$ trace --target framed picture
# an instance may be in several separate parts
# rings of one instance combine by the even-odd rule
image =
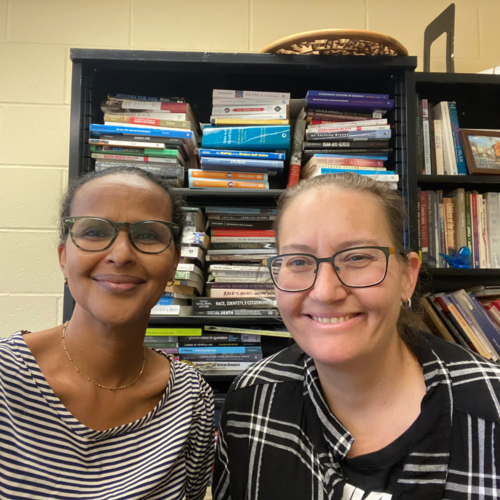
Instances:
[[[468,171],[470,175],[500,175],[500,130],[488,130],[460,129],[460,137],[464,153]]]

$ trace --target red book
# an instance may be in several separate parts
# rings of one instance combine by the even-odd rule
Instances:
[[[292,158],[289,168],[288,182],[287,187],[290,188],[294,186],[299,183],[300,179],[300,174],[301,166],[300,162],[294,162]]]
[[[313,119],[310,124],[313,125],[327,124],[338,123],[338,121],[331,121],[317,120]]]
[[[267,230],[245,229],[219,228],[213,228],[212,233],[212,237],[247,237],[245,236],[253,237],[251,236],[260,237],[275,237],[275,230]]]

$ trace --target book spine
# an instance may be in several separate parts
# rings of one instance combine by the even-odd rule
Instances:
[[[494,268],[500,268],[500,197],[498,192],[491,192],[487,194],[488,214],[489,238],[490,245],[491,267]]]
[[[110,122],[127,124],[136,125],[143,125],[153,127],[162,127],[171,128],[190,129],[191,127],[191,122],[187,121],[178,121],[144,117],[136,116],[116,116],[105,114],[104,119],[105,122]]]
[[[445,219],[444,204],[443,191],[438,189],[437,193],[438,197],[438,204],[439,226],[439,253],[446,253],[446,230]],[[446,268],[447,264],[445,260],[441,257],[439,259],[439,268]]]
[[[189,178],[189,188],[194,189],[200,188],[233,189],[245,189],[264,190],[269,189],[269,184],[266,182],[240,181],[235,180],[207,179],[197,179]]]
[[[202,328],[178,328],[160,327],[158,328],[147,328],[146,332],[146,336],[170,336],[168,337],[177,336],[201,336],[202,332]]]
[[[314,118],[319,117],[324,118],[322,117],[330,118],[334,117],[345,118],[349,119],[351,121],[363,119],[367,119],[370,120],[374,118],[373,113],[366,111],[360,111],[332,109],[328,109],[319,107],[310,106],[306,108],[306,116]]]
[[[374,127],[383,126],[388,127],[387,119],[383,119],[365,120],[346,122],[335,122],[330,120],[326,121],[320,120],[311,120],[311,121],[307,128],[310,131],[326,127],[338,128],[339,130],[349,129],[353,127]]]
[[[480,251],[479,244],[480,246],[479,237],[479,225],[478,212],[477,193],[471,193],[471,204],[472,226],[472,233],[473,243],[474,253],[473,251],[474,259],[474,268],[480,268]]]
[[[336,132],[316,133],[312,133],[308,134],[307,138],[312,141],[316,140],[320,140],[339,139],[343,138],[361,141],[362,140],[370,140],[377,139],[382,140],[391,138],[391,130],[368,131],[354,131],[350,132],[342,131]]]
[[[416,158],[417,174],[421,175],[425,174],[423,146],[423,136],[422,113],[422,101],[418,93],[416,96]]]
[[[295,122],[295,128],[293,134],[293,139],[291,147],[291,156],[289,168],[287,187],[290,188],[297,184],[300,179],[300,172],[302,163],[303,151],[303,146],[306,126],[305,111],[303,108],[299,114]]]
[[[235,300],[230,300],[214,298],[207,298],[203,298],[193,299],[193,311],[215,309],[261,309],[276,308],[276,301],[273,299],[257,299]]]
[[[265,237],[242,236],[212,236],[211,240],[212,244],[215,243],[275,243],[275,236]]]
[[[210,309],[212,310],[200,311],[193,311],[194,316],[218,317],[223,316],[238,316],[261,317],[279,317],[278,309],[242,309],[220,310]],[[222,297],[227,295],[221,295]]]
[[[272,229],[273,221],[229,221],[213,220],[209,220],[209,227],[227,227],[242,228],[265,229]],[[209,249],[209,255],[211,252]]]
[[[200,157],[211,157],[234,158],[246,158],[264,160],[279,160],[284,161],[286,156],[284,153],[262,152],[244,151],[230,150],[208,149],[203,148],[199,149],[199,153]]]
[[[420,303],[428,319],[428,323],[431,329],[437,335],[441,337],[450,342],[456,343],[453,337],[449,332],[439,316],[432,306],[430,302],[425,296],[420,299]]]
[[[183,346],[178,348],[178,353],[184,355],[188,354],[189,355],[205,356],[222,355],[221,358],[227,357],[229,360],[235,357],[234,354],[262,354],[261,346],[197,346],[193,347]]]
[[[436,175],[444,175],[443,145],[442,140],[443,142],[442,131],[442,124],[441,120],[434,119],[434,130],[435,150],[434,152],[436,160]]]
[[[436,155],[435,132],[435,124],[433,108],[431,105],[428,109],[429,117],[430,141],[431,170],[432,174],[437,174]]]
[[[324,126],[312,127],[307,127],[306,136],[313,132],[316,133],[325,133],[342,132],[365,131],[382,131],[391,129],[389,125],[369,126],[361,126],[343,127],[323,125]]]
[[[465,339],[461,333],[459,328],[455,324],[453,318],[450,318],[451,314],[448,310],[445,311],[440,302],[434,297],[430,294],[429,302],[441,319],[450,333],[453,337],[457,343],[459,343],[467,349],[471,349],[471,347]]]
[[[455,102],[451,101],[452,102],[448,102],[448,108],[450,120],[450,123],[453,141],[458,175],[467,175],[468,171],[466,165],[463,150],[461,143],[459,132],[459,124],[457,108]]]
[[[246,354],[180,354],[179,357],[180,360],[188,360],[196,363],[197,361],[210,362],[216,361],[223,362],[229,361],[238,362],[254,362],[258,361],[262,359],[262,353],[248,353]]]
[[[366,159],[359,158],[331,157],[324,157],[321,155],[316,155],[303,166],[307,169],[308,165],[340,165],[344,166],[375,167],[384,167],[384,160]]]
[[[451,255],[455,255],[457,251],[456,239],[455,216],[455,199],[453,198],[446,197],[443,199],[444,205],[445,218],[446,236],[446,254]]]
[[[165,143],[153,143],[149,142],[145,144],[144,142],[129,141],[123,140],[113,140],[97,139],[89,138],[89,144],[94,145],[104,146],[108,146],[137,148],[145,149],[145,147],[152,149],[157,149],[161,150],[165,149]]]
[[[289,119],[277,118],[257,118],[253,116],[248,118],[225,118],[216,116],[211,118],[210,123],[214,126],[243,126],[266,125],[287,125],[290,123]],[[248,115],[240,115],[243,116],[250,116]],[[276,115],[279,116],[284,116],[282,115]]]
[[[137,167],[164,177],[183,177],[184,173],[184,169],[182,166],[173,164],[172,165],[166,164],[145,164],[126,161],[95,161],[95,170],[102,170],[106,168],[121,167]]]
[[[253,283],[255,282],[247,283],[216,283],[210,282],[206,284],[207,290],[212,289],[262,289],[274,290],[274,283]]]
[[[241,345],[257,345],[261,343],[260,337],[253,335],[246,335],[226,333],[208,334],[205,331],[202,336],[187,337],[181,337],[178,341],[178,346],[182,345],[185,346],[194,346],[202,344],[215,345],[224,345],[228,344]],[[246,340],[250,338],[250,341]]]
[[[202,168],[207,166],[226,167],[238,166],[241,167],[252,167],[275,168],[283,168],[284,164],[284,161],[268,160],[261,160],[237,158],[228,158],[206,157],[202,157],[200,161]]]
[[[131,100],[136,101],[159,102],[176,102],[181,103],[185,102],[184,99],[180,98],[173,97],[169,98],[161,97],[141,96],[128,94],[114,93],[109,93],[107,97],[108,100],[117,101]]]
[[[228,98],[249,99],[269,98],[274,99],[290,99],[290,93],[272,92],[247,91],[237,90],[233,90],[213,89],[212,98],[223,98],[230,99]]]
[[[365,99],[389,99],[389,94],[380,94],[358,93],[335,92],[325,91],[319,91],[309,90],[306,95],[306,97],[313,96],[319,97],[334,98],[342,98]]]
[[[465,206],[465,224],[466,242],[466,246],[469,248],[471,257],[470,263],[470,267],[474,269],[474,245],[473,230],[472,207],[472,197],[471,193],[467,192],[464,196]]]
[[[443,114],[445,125],[445,140],[447,141],[447,145],[446,149],[448,156],[451,171],[451,175],[458,175],[457,163],[455,153],[455,149],[453,139],[453,134],[450,117],[448,102],[444,101],[445,102],[440,103],[443,107]]]
[[[166,111],[174,113],[187,113],[188,107],[187,103],[159,102],[128,100],[127,100],[118,101],[119,106],[123,109],[150,109],[156,111]]]
[[[422,263],[427,264],[429,260],[429,254],[428,231],[428,214],[427,195],[426,191],[422,190],[420,199],[421,213],[421,239],[422,259]]]
[[[478,223],[479,250],[480,252],[480,268],[484,269],[489,267],[489,258],[487,250],[487,239],[486,216],[484,199],[482,194],[477,194]]]
[[[213,117],[237,115],[243,115],[247,114],[250,115],[269,114],[276,115],[277,118],[286,119],[288,118],[288,105],[263,105],[243,106],[238,106],[213,107],[211,113]]]
[[[188,174],[189,178],[212,179],[218,179],[238,181],[239,180],[253,181],[268,182],[268,174],[266,173],[231,172],[213,171],[189,169]]]
[[[326,148],[359,149],[360,147],[359,141],[343,140],[345,141],[325,141],[321,142],[311,141],[304,141],[304,147],[306,150],[312,148]],[[388,141],[364,141],[361,147],[365,149],[369,149],[373,148],[379,149],[388,147]]]
[[[92,136],[99,136],[101,134],[141,135],[165,137],[193,139],[193,131],[185,131],[170,129],[162,129],[140,128],[106,125],[90,124],[90,131]]]
[[[427,199],[427,218],[428,240],[428,263],[429,267],[437,267],[436,241],[434,228],[436,216],[435,204],[435,200],[436,196],[435,192],[428,190],[430,191],[426,191]]]
[[[222,146],[226,149],[234,149],[243,147],[247,149],[262,151],[280,149],[288,150],[290,143],[290,126],[268,126],[258,127],[215,127],[205,128],[202,139],[203,148],[217,147]]]
[[[373,111],[378,110],[384,111],[394,109],[394,99],[366,99],[344,98],[329,98],[310,96],[307,99],[307,105],[310,107],[319,106],[329,108],[347,108],[369,110]]]
[[[424,161],[424,174],[431,174],[432,172],[431,164],[430,143],[430,133],[429,118],[428,99],[422,99],[422,113],[423,135]]]
[[[290,105],[290,99],[266,98],[249,99],[241,98],[216,98],[212,100],[212,106],[233,106],[242,105],[246,106],[261,105]]]

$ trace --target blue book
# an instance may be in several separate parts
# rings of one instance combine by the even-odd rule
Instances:
[[[338,98],[332,98],[309,96],[307,99],[307,107],[323,108],[340,109],[344,110],[349,109],[353,111],[356,110],[367,112],[380,111],[388,111],[394,108],[394,99],[372,99]]]
[[[258,353],[262,353],[261,346],[232,346],[230,347],[179,347],[179,354],[239,354]]]
[[[193,139],[193,131],[166,129],[141,128],[131,127],[126,127],[118,125],[113,125],[91,124],[90,127],[90,133],[92,137],[99,137],[104,134],[115,135],[139,135],[155,137],[168,137],[186,139]]]
[[[326,167],[322,166],[321,169],[322,173],[341,173],[348,172],[355,173],[361,175],[396,175],[396,171],[374,170],[361,170],[355,169],[335,168],[334,166],[330,167]]]
[[[269,173],[269,175],[278,175],[282,173],[284,168],[284,161],[268,160],[238,159],[220,158],[212,158],[202,157],[200,161],[201,169],[204,170],[221,170],[235,172],[242,172]]]
[[[169,296],[163,295],[159,300],[157,304],[158,305],[166,306],[169,305],[174,305],[174,300],[173,296]]]
[[[213,127],[204,129],[202,140],[202,148],[228,149],[232,150],[241,149],[255,151],[265,151],[284,150],[288,151],[290,146],[290,126],[280,126],[222,127]]]
[[[286,156],[285,153],[269,152],[248,151],[228,150],[206,149],[200,149],[199,152],[200,157],[219,157],[242,158],[276,160],[280,160],[284,161]]]
[[[306,95],[306,98],[311,97],[337,98],[342,98],[365,99],[388,99],[390,95],[386,94],[375,94],[355,93],[339,92],[327,91],[309,90]]]
[[[315,159],[316,158],[345,158],[364,159],[368,159],[381,160],[385,161],[389,158],[388,157],[387,155],[360,155],[340,154],[314,154]]]
[[[448,104],[450,121],[456,160],[457,166],[458,175],[467,175],[468,173],[464,156],[464,154],[459,134],[459,124],[456,103],[451,100]]]

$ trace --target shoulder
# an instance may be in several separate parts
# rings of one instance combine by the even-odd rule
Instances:
[[[191,395],[192,397],[213,398],[213,391],[209,385],[197,370],[187,364],[180,361],[175,361],[172,356],[168,356],[173,368],[173,373],[175,373],[174,386],[177,391],[181,391],[185,395]]]
[[[453,407],[455,411],[459,411],[478,418],[500,423],[500,366],[459,345],[451,343],[430,334],[425,334],[423,339],[428,348],[428,353],[423,363],[424,373],[426,380],[427,387],[433,384],[441,383],[449,385],[452,389]]]
[[[237,378],[233,384],[233,391],[238,391],[246,388],[264,384],[277,384],[289,382],[298,382],[302,383],[304,379],[304,365],[307,357],[301,349],[297,345],[293,345],[279,352],[274,355],[254,364],[250,367]]]
[[[20,350],[24,347],[27,351],[28,349],[22,337],[23,333],[30,333],[26,331],[19,331],[7,337],[0,337],[0,359],[3,361],[11,360],[11,362],[20,362],[22,358]]]

